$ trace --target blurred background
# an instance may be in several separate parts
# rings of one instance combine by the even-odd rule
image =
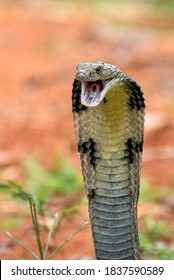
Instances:
[[[145,137],[142,170],[141,192],[138,212],[142,258],[147,259],[174,259],[174,99],[174,1],[170,0],[124,0],[120,1],[112,0],[85,1],[71,0],[0,0],[0,183],[0,259],[31,259],[29,253],[6,235],[7,230],[37,254],[36,242],[28,205],[18,191],[6,192],[5,186],[9,184],[15,187],[13,182],[9,183],[8,179],[14,181],[33,196],[36,201],[43,245],[45,244],[53,213],[58,212],[60,218],[49,247],[50,253],[60,243],[70,235],[88,219],[87,203],[81,173],[80,163],[77,153],[71,108],[71,92],[75,71],[76,64],[83,61],[103,61],[115,65],[141,85],[146,101],[146,108]],[[90,226],[87,226],[54,256],[55,259],[91,259],[95,258]]]

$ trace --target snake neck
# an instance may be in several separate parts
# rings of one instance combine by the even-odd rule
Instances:
[[[100,104],[94,108],[89,108],[81,114],[82,124],[80,128],[82,135],[81,143],[79,143],[79,149],[85,185],[87,194],[89,201],[89,212],[97,259],[140,259],[140,252],[138,236],[137,209],[137,204],[139,193],[140,169],[142,146],[142,112],[138,110],[131,110],[129,105],[130,97],[122,86],[115,91],[109,92]]]

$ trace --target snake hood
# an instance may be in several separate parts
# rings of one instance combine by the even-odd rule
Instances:
[[[104,98],[108,90],[108,87],[112,91],[112,78],[118,78],[117,82],[122,80],[121,79],[123,75],[124,76],[122,72],[116,67],[113,65],[101,62],[88,62],[84,63],[81,63],[77,65],[76,72],[76,79],[80,81],[81,81],[82,84],[81,103],[82,104],[86,106],[93,107],[97,106]],[[115,85],[115,81],[114,80],[114,84],[113,87]]]

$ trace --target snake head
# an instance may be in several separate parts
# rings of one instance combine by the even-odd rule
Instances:
[[[76,72],[76,79],[80,81],[81,81],[82,86],[81,99],[81,103],[86,106],[94,107],[98,105],[102,101],[105,96],[108,89],[110,83],[112,79],[120,75],[121,71],[116,67],[114,65],[108,64],[101,62],[84,62],[86,63],[81,63],[77,65]]]

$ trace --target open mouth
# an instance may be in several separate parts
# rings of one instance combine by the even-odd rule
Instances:
[[[108,85],[110,81],[110,79],[106,80],[99,80],[91,82],[92,81],[82,81],[82,87],[81,102],[83,105],[93,107],[97,106],[103,99],[106,93]]]

